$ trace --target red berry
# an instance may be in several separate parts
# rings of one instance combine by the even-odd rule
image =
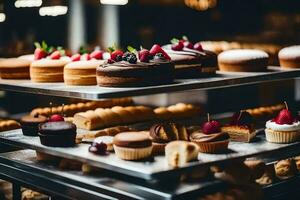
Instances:
[[[91,59],[90,55],[86,53],[82,55],[81,56],[81,60],[83,60],[87,61]]]
[[[139,51],[138,54],[139,60],[142,62],[149,62],[150,57],[150,53],[149,50],[145,49],[143,49]]]
[[[111,59],[108,59],[107,62],[109,64],[113,64],[115,61]]]
[[[40,48],[36,48],[34,52],[34,60],[38,60],[46,57],[47,55],[47,54],[44,50]]]
[[[180,41],[176,44],[172,44],[171,49],[175,51],[181,51],[184,47],[184,46],[183,42]]]
[[[278,115],[275,119],[272,120],[276,122],[275,123],[283,125],[281,124],[292,124],[297,120],[295,119],[294,118],[291,112],[287,109],[284,109],[280,111]]]
[[[50,58],[54,60],[60,59],[61,55],[59,51],[55,50],[57,51],[53,51],[55,52],[51,53]]]
[[[154,44],[150,50],[150,55],[154,56],[153,57],[158,53],[162,53],[167,60],[171,60],[170,56],[157,44]]]
[[[220,132],[220,129],[221,125],[218,121],[212,120],[213,121],[209,121],[203,124],[202,129],[203,133],[208,134],[216,133]]]
[[[90,54],[90,58],[93,58],[99,60],[103,59],[103,54],[104,52],[99,50],[95,50],[91,53]]]
[[[76,61],[80,61],[81,57],[81,55],[79,54],[74,54],[73,56],[72,54],[71,61],[75,62]]]
[[[194,49],[194,45],[190,42],[189,41],[185,41],[184,43],[184,47],[191,49]]]
[[[55,114],[51,116],[49,120],[49,122],[55,122],[64,121],[64,120],[63,116],[58,114]]]
[[[118,62],[119,61],[123,60],[122,59],[123,53],[124,55],[123,51],[119,50],[116,50],[112,52],[111,55],[111,59]],[[121,60],[119,59],[121,56]]]
[[[193,49],[194,49],[198,51],[203,51],[203,48],[200,42],[196,42],[198,43],[194,44]]]
[[[93,153],[102,155],[106,154],[107,149],[107,145],[106,144],[102,142],[98,143],[97,142],[93,142],[91,146],[89,147],[89,151]]]

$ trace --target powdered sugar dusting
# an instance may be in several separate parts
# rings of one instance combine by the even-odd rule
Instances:
[[[224,62],[229,62],[242,61],[246,61],[256,59],[267,58],[269,57],[267,53],[261,50],[251,49],[235,49],[231,50],[228,50],[223,52],[219,54],[218,59],[219,61]]]
[[[298,57],[299,59],[300,57],[300,45],[293,45],[295,46],[286,47],[280,50],[278,56],[280,57],[278,58],[286,59],[290,59],[288,58],[293,59]]]

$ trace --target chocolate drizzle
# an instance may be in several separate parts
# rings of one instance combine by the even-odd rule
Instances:
[[[211,134],[205,134],[201,132],[195,132],[190,135],[190,140],[196,142],[214,142],[228,140],[229,138],[229,134],[224,132],[222,132]]]

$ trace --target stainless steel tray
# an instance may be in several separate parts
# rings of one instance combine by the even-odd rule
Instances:
[[[94,86],[67,86],[63,83],[33,83],[29,80],[6,80],[0,79],[0,90],[6,90],[26,93],[30,93],[55,96],[68,97],[93,100],[108,98],[112,98],[130,96],[137,96],[154,94],[172,92],[196,89],[209,89],[226,87],[257,83],[261,82],[276,81],[295,78],[300,76],[300,70],[293,70],[283,71],[278,67],[269,67],[270,72],[250,73],[223,73],[219,72],[214,76],[205,78],[189,79],[178,79],[172,84],[147,87],[113,88]]]
[[[229,151],[223,154],[209,154],[199,153],[198,161],[191,162],[182,167],[177,169],[173,169],[168,166],[164,156],[157,156],[151,159],[137,162],[121,160],[113,153],[106,156],[99,156],[88,152],[88,144],[80,144],[75,147],[69,148],[58,148],[48,147],[40,144],[40,141],[38,137],[32,137],[24,136],[19,128],[18,130],[3,132],[0,135],[0,142],[5,144],[12,145],[23,148],[33,149],[42,152],[61,157],[77,160],[88,164],[115,172],[142,179],[151,180],[155,179],[160,180],[164,178],[188,171],[194,168],[232,161],[232,160],[261,155],[268,156],[268,155],[273,156],[277,154],[285,154],[291,156],[300,154],[300,142],[289,144],[275,144],[266,142],[263,134],[259,135],[253,143],[243,143],[231,142],[229,146]]]

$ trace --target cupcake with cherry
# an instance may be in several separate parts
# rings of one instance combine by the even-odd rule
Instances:
[[[161,84],[165,84],[173,82],[174,64],[170,60],[169,56],[159,45],[155,44],[150,50],[144,49],[138,51],[133,48],[129,46],[127,52],[124,52],[115,46],[109,48],[110,54],[110,58],[102,65],[97,68],[97,82],[99,86],[110,87],[119,87],[142,86],[157,85]]]
[[[295,117],[289,109],[287,104],[285,101],[286,107],[286,108],[281,110],[275,118],[266,122],[266,130],[265,128],[266,139],[268,142],[277,143],[290,143],[298,141],[300,138],[300,124],[299,120]]]
[[[202,126],[201,130],[194,132],[190,135],[190,141],[191,141],[195,143],[199,146],[199,151],[205,153],[214,153],[223,152],[227,150],[230,139],[229,134],[221,131],[221,123],[215,120],[210,120],[209,113],[208,116],[208,120]]]
[[[65,65],[64,70],[64,83],[67,85],[95,85],[97,84],[96,77],[96,68],[101,65],[105,63],[104,56],[105,52],[104,51],[99,49],[100,48],[96,48],[90,53],[88,53],[86,49],[81,48],[79,52],[71,56],[71,62]]]
[[[178,39],[174,38],[172,39],[170,44],[163,46],[163,48],[169,55],[172,61],[174,62],[176,71],[176,76],[180,77],[189,76],[197,76],[205,74],[215,73],[217,66],[217,55],[213,52],[206,50],[204,50],[200,42],[193,43],[185,36],[183,36],[182,39]]]
[[[41,44],[37,42],[35,44],[36,48],[34,52],[34,61],[31,63],[30,68],[30,77],[31,81],[36,82],[63,82],[63,70],[65,65],[69,62],[70,62],[70,58],[69,57],[65,55],[65,50],[61,47],[53,48],[55,47],[49,46],[43,41]]]

